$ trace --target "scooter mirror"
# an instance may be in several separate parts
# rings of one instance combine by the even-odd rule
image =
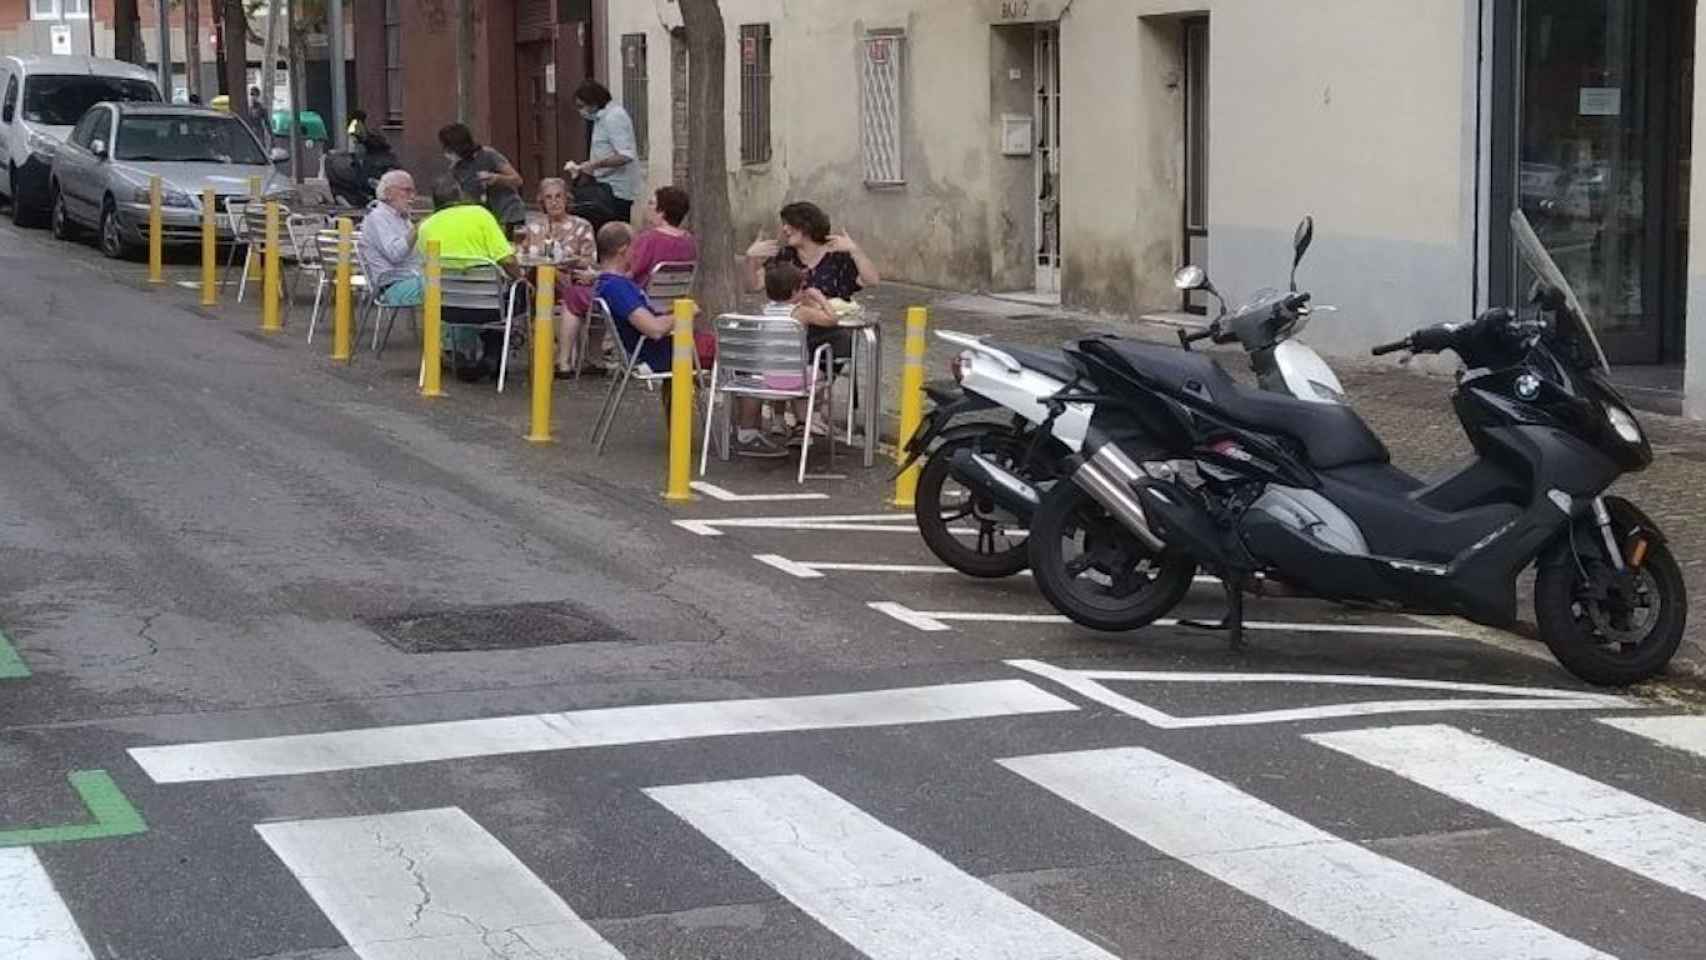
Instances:
[[[1290,288],[1294,293],[1297,289],[1296,282],[1296,272],[1304,256],[1312,242],[1313,234],[1313,221],[1311,216],[1305,216],[1298,226],[1294,235],[1294,258],[1291,270],[1290,283]]]
[[[1179,269],[1174,275],[1173,282],[1176,289],[1186,291],[1201,289],[1207,286],[1208,280],[1204,269],[1196,265],[1188,265]]]

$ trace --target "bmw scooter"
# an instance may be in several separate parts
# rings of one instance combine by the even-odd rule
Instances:
[[[1646,468],[1653,453],[1641,426],[1607,378],[1609,367],[1578,299],[1519,210],[1510,219],[1522,259],[1536,278],[1528,297],[1539,313],[1526,319],[1509,309],[1489,309],[1470,323],[1431,325],[1373,353],[1454,351],[1467,366],[1451,399],[1476,456],[1444,477],[1427,483],[1392,466],[1383,444],[1349,406],[1242,387],[1212,360],[1195,353],[1111,338],[1081,340],[1067,351],[1084,365],[1100,393],[1071,399],[1121,411],[1142,428],[1121,438],[1098,432],[1094,419],[1080,454],[1068,461],[1069,477],[1139,539],[1182,552],[1223,579],[1229,608],[1219,628],[1241,643],[1242,597],[1252,577],[1269,577],[1330,599],[1449,614],[1501,628],[1516,621],[1516,578],[1529,567],[1537,567],[1534,606],[1541,638],[1564,666],[1587,683],[1624,686],[1658,674],[1677,650],[1686,623],[1687,597],[1681,571],[1662,531],[1630,501],[1605,493],[1618,476]],[[1282,340],[1310,300],[1306,292],[1261,295],[1232,316],[1234,331],[1210,329],[1216,340],[1273,330]],[[1095,477],[1079,479],[1109,445],[1140,468],[1108,497]],[[1158,470],[1152,464],[1180,456],[1195,461],[1191,477]],[[1199,284],[1200,270],[1179,276],[1182,287]],[[1307,248],[1307,231],[1300,228],[1294,259]]]

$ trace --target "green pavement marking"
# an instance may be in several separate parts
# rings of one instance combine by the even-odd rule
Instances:
[[[0,679],[12,679],[30,677],[30,671],[8,639],[4,631],[0,629]]]
[[[0,848],[68,842],[124,836],[146,832],[148,828],[140,815],[104,770],[73,771],[68,778],[70,783],[94,818],[94,823],[0,831]]]

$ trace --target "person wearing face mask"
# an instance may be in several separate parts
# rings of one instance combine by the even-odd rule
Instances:
[[[464,194],[481,202],[497,219],[507,235],[526,222],[526,205],[519,192],[524,180],[500,151],[476,143],[467,125],[453,122],[441,128],[438,135],[451,175],[461,184]]]
[[[573,178],[589,176],[608,188],[614,199],[614,211],[621,222],[630,222],[632,215],[632,206],[639,192],[641,174],[633,122],[623,107],[613,102],[609,89],[597,81],[587,80],[575,92],[576,105],[582,116],[593,125],[588,161],[579,164],[572,162],[565,165],[565,171]]]

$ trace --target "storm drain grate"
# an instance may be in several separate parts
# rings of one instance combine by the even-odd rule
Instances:
[[[450,610],[367,619],[362,621],[392,645],[409,654],[508,650],[591,642],[631,642],[635,639],[575,603],[566,601],[460,608]]]

